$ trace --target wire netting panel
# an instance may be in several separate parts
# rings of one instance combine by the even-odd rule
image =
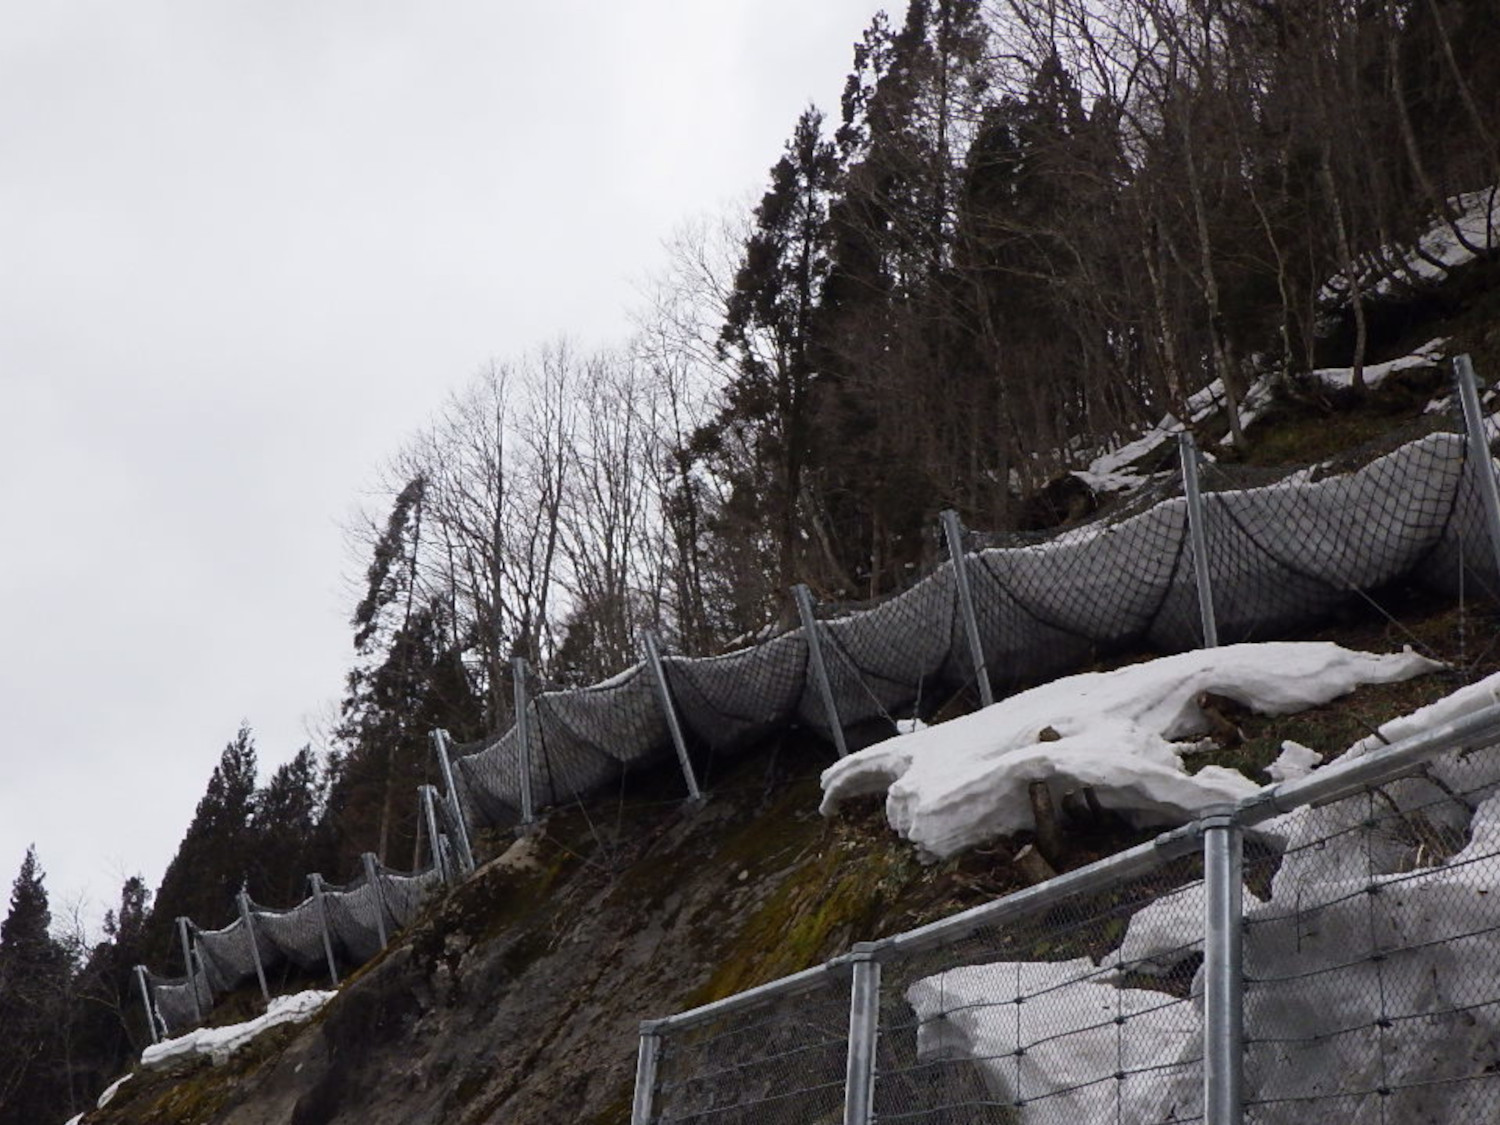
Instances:
[[[215,994],[231,991],[256,973],[255,952],[250,935],[242,920],[238,919],[220,930],[204,931],[194,928],[194,942],[209,982]],[[261,955],[265,957],[266,951],[261,949]]]
[[[946,564],[903,592],[870,607],[817,622],[838,718],[846,728],[881,722],[891,724],[894,716],[908,714],[926,698],[936,702],[936,687],[949,675],[952,653],[964,640],[956,616],[956,586],[951,564]],[[803,689],[798,713],[800,723],[829,737],[830,731],[826,708],[815,684],[809,679]],[[969,677],[951,679],[955,687]]]
[[[877,1120],[957,1125],[1189,1121],[1201,1118],[1201,967],[1204,904],[1195,856],[1093,895],[1053,901],[1023,917],[923,952],[883,958],[875,1106]]]
[[[663,658],[663,667],[681,723],[692,739],[719,752],[731,752],[745,748],[796,721],[806,679],[807,645],[800,629],[757,645],[714,657],[698,658],[675,656]]]
[[[848,974],[829,974],[829,979],[812,990],[770,999],[759,1007],[684,1029],[663,1028],[652,1120],[660,1125],[687,1121],[704,1125],[837,1125],[843,1118],[850,994]]]
[[[1487,1121],[1500,1119],[1500,796],[1500,752],[1493,749],[1436,759],[1420,773],[1330,805],[1300,809],[1275,823],[1285,835],[1285,854],[1249,865],[1250,879],[1266,900],[1247,902],[1245,937],[1245,1048],[1247,1120],[1268,1125],[1322,1119],[1363,1123]]]
[[[411,875],[382,868],[380,872],[381,893],[389,917],[397,928],[404,928],[414,920],[428,896],[442,888],[444,884],[441,872],[435,865],[426,870]]]
[[[190,977],[164,978],[148,971],[147,978],[154,1007],[169,1036],[176,1036],[189,1030],[200,1022],[199,1008],[206,1014],[212,1007],[212,994],[207,980],[201,969],[195,973],[196,981]]]
[[[251,913],[263,958],[274,959],[273,954],[283,957],[303,970],[316,969],[324,967],[326,955],[323,940],[323,926],[316,899],[310,898],[289,909],[275,909],[253,904]]]
[[[370,883],[362,877],[341,887],[325,885],[323,899],[336,949],[353,964],[361,964],[378,954],[383,947],[380,928],[383,919],[388,933],[393,927],[385,914],[378,886]]]

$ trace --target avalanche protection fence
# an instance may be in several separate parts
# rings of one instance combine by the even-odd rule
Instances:
[[[949,559],[899,595],[860,607],[819,607],[804,586],[795,590],[801,625],[749,647],[706,658],[662,653],[648,633],[640,663],[585,689],[550,686],[518,659],[513,674],[516,722],[496,735],[464,745],[433,732],[445,791],[421,790],[429,839],[439,842],[433,869],[407,876],[371,866],[347,887],[318,886],[299,906],[280,912],[242,902],[239,922],[216,932],[181,926],[185,976],[169,980],[138,972],[153,1031],[177,1032],[205,1015],[214,995],[256,976],[265,995],[266,958],[314,969],[321,957],[337,980],[336,960],[361,964],[409,919],[425,890],[473,871],[472,831],[530,829],[541,810],[577,802],[619,783],[626,772],[676,758],[689,800],[702,799],[716,766],[792,725],[812,730],[843,755],[898,732],[903,719],[928,719],[953,694],[971,691],[982,706],[1020,687],[1066,673],[1105,653],[1143,647],[1166,652],[1281,636],[1355,601],[1378,605],[1378,590],[1412,580],[1451,594],[1477,590],[1500,602],[1500,494],[1472,363],[1462,355],[1453,361],[1458,410],[1427,416],[1423,434],[1346,473],[1315,465],[1259,486],[1228,467],[1206,462],[1186,432],[1178,434],[1177,467],[1147,476],[1126,505],[1090,523],[1029,542],[1013,536],[996,546],[961,528],[954,512],[943,516]]]
[[[604,682],[580,689],[549,688],[517,661],[514,676],[516,721],[508,730],[478,742],[452,746],[438,733],[446,786],[443,804],[457,835],[467,840],[468,827],[528,827],[542,808],[573,803],[616,783],[630,769],[677,757],[689,798],[701,798],[716,764],[791,726],[807,727],[833,744],[840,755],[895,733],[902,719],[927,719],[954,692],[973,690],[981,706],[1014,689],[1061,675],[1106,652],[1145,648],[1169,652],[1238,641],[1273,639],[1361,599],[1378,606],[1376,591],[1401,581],[1419,581],[1446,592],[1481,591],[1500,601],[1500,500],[1472,366],[1463,355],[1453,362],[1463,429],[1455,412],[1427,416],[1426,433],[1350,472],[1319,477],[1316,465],[1261,487],[1244,487],[1229,468],[1203,463],[1188,434],[1180,434],[1180,471],[1157,474],[1120,511],[1041,541],[967,549],[956,515],[944,513],[950,560],[901,594],[857,610],[820,612],[805,587],[795,589],[802,625],[750,647],[709,658],[662,654],[647,635],[641,662]]]
[[[279,909],[256,904],[244,889],[235,897],[239,916],[228,926],[206,931],[185,917],[175,920],[185,974],[177,977],[162,977],[139,965],[135,971],[153,1043],[203,1023],[218,997],[254,979],[267,1005],[271,998],[268,973],[285,965],[312,974],[326,972],[332,987],[339,986],[340,966],[361,966],[383,950],[393,936],[416,917],[426,896],[437,887],[456,880],[465,872],[441,830],[435,788],[424,785],[419,791],[428,840],[436,841],[433,862],[425,869],[406,874],[386,867],[370,852],[361,857],[362,872],[356,879],[341,885],[326,883],[317,872],[308,876],[311,895],[293,908]]]
[[[1500,705],[1491,702],[1405,739],[1276,785],[1146,843],[1004,898],[882,941],[861,943],[825,964],[696,1009],[642,1024],[631,1125],[888,1125],[1066,1125],[1183,1123],[1285,1125],[1322,1120],[1378,1125],[1500,1120]]]

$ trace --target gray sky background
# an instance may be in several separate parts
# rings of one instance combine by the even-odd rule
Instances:
[[[515,356],[565,332],[585,346],[623,340],[638,279],[661,263],[660,243],[680,221],[759,192],[801,109],[812,99],[833,118],[853,47],[878,0],[552,0],[538,4],[259,0],[0,0],[0,667],[0,913],[29,842],[37,845],[57,917],[78,903],[93,926],[127,875],[140,872],[155,889],[223,747],[243,718],[255,729],[263,774],[308,742],[307,730],[338,696],[351,653],[343,523],[401,441],[490,357]]]

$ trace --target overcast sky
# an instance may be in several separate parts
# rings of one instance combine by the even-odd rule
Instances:
[[[307,730],[338,696],[351,649],[344,524],[387,456],[489,358],[513,356],[566,332],[586,346],[622,340],[639,279],[662,262],[660,244],[680,221],[758,193],[799,112],[811,99],[833,115],[854,42],[879,5],[872,0],[547,0],[541,3],[303,0],[0,0],[0,805],[0,912],[28,844],[36,843],[57,916],[79,901],[93,924],[132,872],[156,887],[223,747],[243,719],[255,729],[263,775],[309,740]]]

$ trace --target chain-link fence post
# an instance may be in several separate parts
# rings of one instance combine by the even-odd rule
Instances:
[[[333,988],[339,988],[339,977],[331,939],[331,935],[324,898],[323,880],[319,873],[311,873],[308,877],[315,902],[330,979]]]
[[[1468,457],[1479,469],[1478,477],[1481,497],[1492,551],[1495,557],[1497,575],[1500,575],[1500,489],[1497,484],[1477,388],[1477,381],[1471,358],[1468,354],[1462,354],[1452,360],[1466,428]]]
[[[436,867],[445,883],[451,885],[457,881],[456,875],[447,864],[441,847],[436,808],[437,793],[435,787],[425,784],[419,787],[419,792],[423,815],[428,835],[433,865]]]
[[[200,1024],[203,1020],[205,1013],[199,990],[197,977],[194,972],[187,918],[180,916],[175,919],[186,972],[192,990],[195,1018]]]
[[[475,866],[462,804],[457,793],[448,747],[449,736],[446,730],[436,729],[431,734],[446,789],[445,801],[451,823],[457,838],[457,848],[462,869],[466,874],[474,872]]]
[[[149,1034],[153,1045],[161,1041],[155,1013],[150,993],[150,987],[147,980],[147,971],[145,966],[137,964],[134,968],[134,973],[142,1000]]]
[[[1202,625],[1203,647],[1210,648],[1219,646],[1213,602],[1206,542],[1204,506],[1198,478],[1199,453],[1191,433],[1185,431],[1179,434],[1179,448],[1193,564]]]
[[[243,888],[238,894],[237,898],[241,919],[246,931],[260,988],[265,1002],[269,1005],[270,999],[268,987],[258,943],[256,938],[248,893]]]
[[[657,1082],[657,1072],[661,1049],[661,1036],[656,1021],[643,1021],[641,1025],[636,1075],[631,1117],[631,1125],[651,1125],[653,1120],[654,1098]]]
[[[845,1096],[844,1125],[870,1125],[873,1120],[879,1014],[881,967],[876,955],[877,943],[861,942],[854,945],[850,954],[852,969]]]
[[[810,667],[823,703],[832,738],[839,757],[848,756],[848,749],[823,655],[811,594],[806,584],[799,584],[792,587],[807,646]]]
[[[1243,865],[1242,832],[1232,809],[1219,809],[1202,819],[1205,893],[1204,990],[1204,1092],[1206,1125],[1238,1125],[1242,1121],[1243,1087]]]
[[[969,579],[967,552],[963,549],[962,528],[958,514],[954,509],[943,510],[940,516],[955,577],[956,586],[976,683],[982,708],[990,706],[994,701]]]
[[[379,879],[376,856],[372,853],[368,852],[362,854],[361,858],[367,882],[371,888],[381,948],[385,949],[388,944],[388,934],[386,924],[386,915],[383,891]]]
[[[690,801],[699,802],[703,799],[688,753],[684,737],[665,674],[656,639],[653,633],[648,631],[641,634],[645,658],[653,677],[660,703],[688,790]]]
[[[528,666],[524,657],[517,656],[512,659],[513,690],[518,756],[518,767],[520,778],[522,820],[520,829],[523,834],[532,830],[535,818],[533,778],[526,684]]]

